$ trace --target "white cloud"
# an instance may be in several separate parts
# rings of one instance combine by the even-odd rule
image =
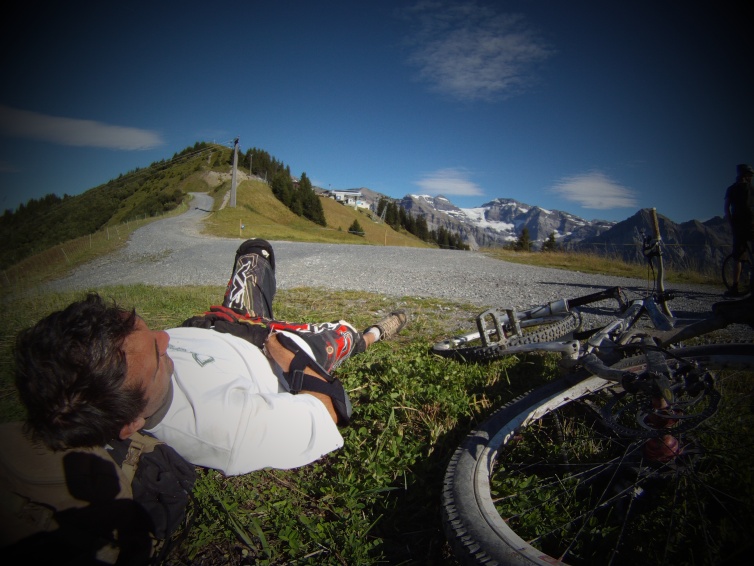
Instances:
[[[483,190],[467,178],[466,172],[458,169],[448,168],[436,171],[427,175],[419,181],[415,181],[414,184],[420,187],[422,193],[435,196],[438,195],[448,196],[452,195],[459,196],[479,196],[484,194]]]
[[[520,93],[530,85],[534,78],[534,64],[542,61],[554,53],[525,22],[523,16],[497,13],[492,6],[481,6],[474,2],[449,3],[443,2],[422,2],[405,11],[419,23],[414,49],[409,62],[419,68],[419,78],[431,84],[433,89],[462,100],[494,100]]]
[[[144,150],[154,148],[164,143],[160,135],[152,131],[112,125],[94,121],[52,116],[34,112],[16,109],[0,105],[0,135],[26,138],[69,146],[106,148],[120,150]]]
[[[607,209],[637,207],[636,193],[632,190],[618,184],[599,171],[593,171],[588,173],[562,179],[548,190],[559,195],[567,200],[579,203],[583,208],[605,210]]]

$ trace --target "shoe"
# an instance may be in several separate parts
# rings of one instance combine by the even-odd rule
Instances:
[[[389,315],[378,322],[372,327],[376,327],[381,331],[380,340],[389,339],[398,333],[404,327],[407,322],[407,316],[405,310],[399,310],[390,313]]]
[[[745,294],[740,292],[737,285],[733,285],[733,286],[723,294],[723,296],[728,297],[739,297]]]

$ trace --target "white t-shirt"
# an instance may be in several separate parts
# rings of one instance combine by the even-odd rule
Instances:
[[[167,330],[170,337],[168,352],[174,363],[172,402],[164,417],[147,432],[164,441],[191,463],[220,470],[229,475],[238,475],[268,467],[288,469],[306,465],[343,446],[343,439],[323,403],[310,394],[293,395],[284,391],[261,350],[241,338],[211,330],[196,328],[178,328]]]

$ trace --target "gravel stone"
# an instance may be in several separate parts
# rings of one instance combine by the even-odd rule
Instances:
[[[565,297],[573,297],[595,292],[609,286],[622,286],[631,298],[637,298],[648,290],[646,281],[627,278],[598,275],[510,263],[494,259],[477,252],[451,250],[274,241],[278,289],[311,287],[372,292],[395,298],[408,297],[436,298],[478,306],[481,310],[492,307],[521,309]],[[213,201],[207,194],[195,193],[189,212],[154,222],[134,232],[126,247],[120,251],[84,265],[68,276],[49,284],[52,290],[95,289],[111,285],[142,283],[161,286],[203,285],[226,285],[234,254],[243,239],[210,237],[200,233],[201,221],[208,216]],[[676,296],[670,306],[678,318],[686,318],[710,311],[711,304],[722,299],[722,288],[702,285],[673,285]],[[584,308],[587,317],[606,314],[602,305]],[[247,226],[244,236],[254,237],[253,226]]]

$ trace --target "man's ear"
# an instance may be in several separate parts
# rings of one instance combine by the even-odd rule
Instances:
[[[123,426],[121,430],[119,435],[121,440],[125,440],[141,429],[146,424],[146,420],[142,417],[138,417],[133,421]]]

